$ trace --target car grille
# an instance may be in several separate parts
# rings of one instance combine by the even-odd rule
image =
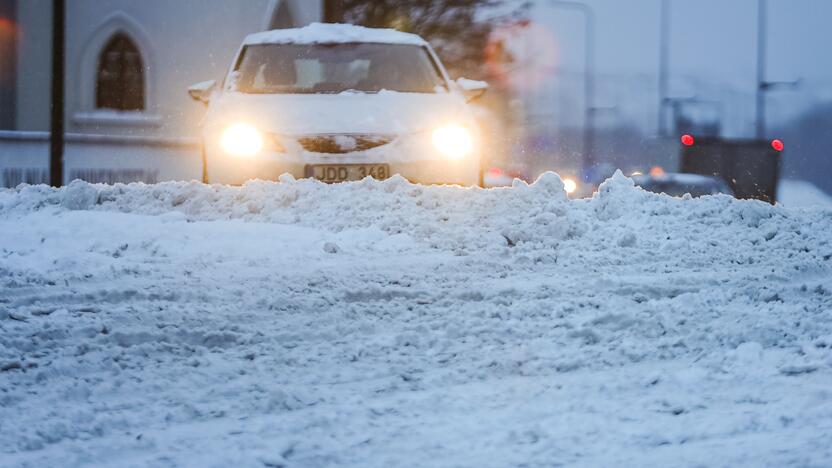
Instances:
[[[360,134],[336,134],[334,135],[318,135],[301,137],[297,139],[300,144],[306,151],[318,153],[340,154],[360,151],[364,151],[390,143],[394,138],[386,135]]]

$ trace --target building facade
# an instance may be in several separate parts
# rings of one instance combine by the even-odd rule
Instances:
[[[322,14],[321,2],[305,0],[67,0],[66,25],[66,129],[71,133],[137,134],[180,137],[194,134],[202,109],[188,98],[186,90],[192,83],[222,77],[245,34],[262,30],[303,25],[319,20]],[[48,131],[51,69],[51,0],[0,0],[0,31],[2,58],[2,104],[0,121],[6,130]]]
[[[190,178],[190,171],[148,176],[134,176],[147,147],[175,150],[192,156],[204,107],[188,98],[187,89],[192,83],[222,78],[245,35],[262,30],[300,26],[323,19],[323,1],[316,0],[66,0],[66,99],[67,165],[74,166],[72,159],[104,150],[99,146],[116,145],[123,161],[130,161],[130,177],[101,177],[95,181],[136,180],[154,181],[172,178]],[[0,0],[0,168],[13,170],[0,185],[37,181],[37,175],[24,176],[46,155],[41,155],[50,122],[52,0]],[[103,163],[89,161],[86,174]]]

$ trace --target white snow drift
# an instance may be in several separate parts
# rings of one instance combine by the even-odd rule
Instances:
[[[237,188],[187,183],[102,186],[77,182],[60,190],[30,185],[0,192],[0,466],[32,466],[826,466],[832,460],[832,210],[795,210],[721,196],[681,200],[644,192],[618,174],[592,199],[568,201],[558,176],[547,173],[536,184],[489,190],[411,185],[401,178],[328,186],[312,181],[253,182]]]

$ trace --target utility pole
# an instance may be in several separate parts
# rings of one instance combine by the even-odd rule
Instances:
[[[761,140],[766,138],[767,129],[766,106],[766,93],[778,89],[790,89],[794,90],[800,86],[801,82],[800,78],[790,81],[767,81],[766,76],[767,54],[767,16],[768,0],[758,0],[758,40],[756,110],[756,139]]]
[[[585,31],[586,35],[585,40],[585,89],[584,96],[586,109],[584,139],[584,145],[585,151],[583,168],[585,176],[589,174],[589,170],[595,165],[594,144],[594,99],[595,77],[594,63],[595,47],[595,21],[594,12],[588,5],[578,4],[584,13],[585,19]]]
[[[585,114],[584,121],[584,130],[583,153],[582,172],[584,177],[588,177],[588,171],[595,165],[594,154],[594,126],[593,117],[596,110],[594,104],[595,73],[594,69],[595,47],[595,17],[594,10],[588,5],[579,2],[552,0],[546,4],[559,8],[574,10],[584,15],[585,25],[584,72],[585,76],[584,93]]]
[[[65,90],[65,0],[53,0],[52,65],[51,93],[50,152],[50,184],[54,187],[59,187],[63,185],[64,126]]]
[[[757,55],[757,81],[756,104],[756,137],[761,140],[765,138],[766,130],[766,124],[765,93],[767,86],[765,78],[766,62],[767,4],[767,0],[758,0]]]
[[[659,101],[658,124],[657,128],[659,137],[666,137],[668,133],[667,128],[668,95],[669,91],[669,84],[670,18],[670,0],[661,0],[659,44],[660,45],[659,58],[659,78],[658,83]]]

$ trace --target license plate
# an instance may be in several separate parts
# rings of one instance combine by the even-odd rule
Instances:
[[[340,165],[312,165],[306,166],[306,177],[312,177],[325,183],[331,183],[360,180],[368,176],[381,180],[389,178],[390,174],[388,164],[342,164]]]

